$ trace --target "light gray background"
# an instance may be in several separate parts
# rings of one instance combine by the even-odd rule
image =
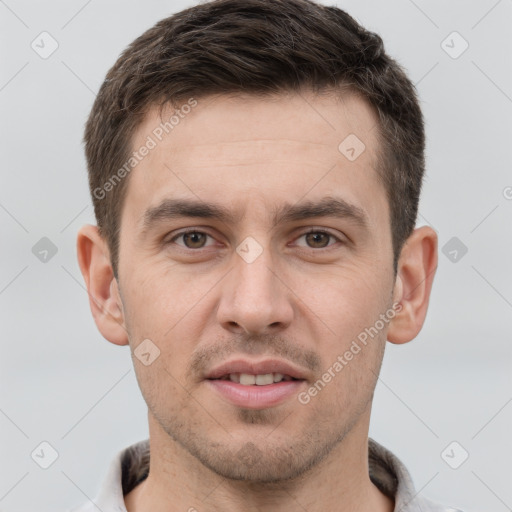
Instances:
[[[117,0],[23,2],[19,0],[0,0],[0,32],[3,59],[0,67],[1,155],[0,220],[2,228],[2,262],[0,266],[1,348],[0,430],[2,442],[0,486],[0,511],[59,511],[94,497],[111,459],[120,449],[147,436],[146,408],[137,386],[128,347],[112,346],[100,336],[93,322],[75,256],[75,233],[82,224],[94,222],[81,143],[83,126],[104,75],[127,44],[160,19],[193,3],[165,1],[130,2]],[[469,511],[501,512],[512,509],[511,431],[512,419],[511,352],[512,274],[512,222],[511,124],[512,116],[511,35],[512,1],[350,0],[337,4],[384,38],[387,50],[403,64],[418,88],[426,118],[428,138],[428,168],[418,224],[431,224],[439,233],[440,249],[454,236],[464,243],[469,251],[454,264],[442,251],[426,325],[417,340],[404,346],[389,345],[375,397],[371,436],[395,452],[409,467],[418,490],[430,498]],[[456,470],[447,466],[440,453],[455,440],[469,453],[469,459]],[[41,469],[30,456],[42,441],[48,441],[60,455],[49,469]],[[60,46],[46,61],[30,45],[42,31],[48,31]],[[455,60],[440,45],[455,30],[469,43],[469,48]],[[59,248],[57,254],[44,264],[31,251],[40,238],[47,237]],[[460,41],[447,39],[454,52],[461,48]]]

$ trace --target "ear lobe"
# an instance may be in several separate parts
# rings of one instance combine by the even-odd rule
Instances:
[[[110,342],[119,345],[128,345],[128,335],[126,329],[123,308],[117,282],[114,276],[110,260],[108,248],[106,243],[99,233],[97,226],[85,225],[79,230],[77,238],[77,252],[79,265],[88,291],[90,308],[96,324],[102,335]]]
[[[399,302],[402,307],[390,323],[388,331],[388,341],[396,344],[400,344],[408,342],[415,338],[423,326],[427,311],[432,286],[437,264],[437,236],[434,230],[426,225],[414,230],[405,243],[400,256],[394,294],[395,303]]]

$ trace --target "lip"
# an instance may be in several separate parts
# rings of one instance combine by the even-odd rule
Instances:
[[[274,373],[280,373],[284,375],[288,375],[294,379],[305,380],[305,376],[303,372],[286,361],[275,359],[268,359],[260,361],[253,361],[242,359],[235,359],[223,363],[213,369],[206,375],[205,379],[219,379],[224,376],[233,373],[243,373],[253,375],[258,375]]]
[[[238,383],[225,380],[206,380],[207,385],[231,404],[240,407],[248,409],[265,409],[271,407],[277,406],[291,397],[297,395],[300,389],[305,384],[305,380],[283,381],[277,383],[266,385],[243,385]]]
[[[305,385],[306,377],[305,373],[286,361],[275,359],[267,359],[259,361],[253,361],[245,359],[235,359],[225,362],[211,370],[205,378],[206,384],[223,398],[233,405],[249,409],[263,409],[276,406],[298,393],[300,389]],[[245,385],[227,380],[222,380],[220,378],[233,373],[243,373],[253,375],[276,373],[287,375],[297,380],[284,381],[266,385]]]

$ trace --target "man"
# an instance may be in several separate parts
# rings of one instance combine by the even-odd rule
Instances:
[[[424,124],[414,87],[398,64],[385,53],[380,37],[362,28],[344,11],[305,0],[217,0],[188,9],[156,24],[128,47],[108,74],[100,90],[86,126],[85,141],[91,190],[98,226],[84,226],[78,234],[78,259],[90,296],[91,309],[100,332],[111,343],[130,346],[138,382],[147,405],[150,438],[124,450],[115,459],[98,498],[77,510],[177,512],[210,511],[436,511],[449,511],[417,494],[405,466],[390,452],[368,437],[371,405],[386,341],[399,344],[415,339],[424,322],[437,261],[437,238],[432,228],[414,228],[424,167]]]

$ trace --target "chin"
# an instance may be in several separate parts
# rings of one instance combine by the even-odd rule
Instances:
[[[317,433],[310,433],[301,436],[297,439],[289,435],[277,436],[270,442],[269,437],[273,434],[253,435],[248,434],[244,436],[236,435],[224,442],[203,440],[201,444],[197,442],[198,437],[190,439],[184,447],[202,464],[216,474],[229,480],[251,482],[255,484],[282,484],[299,478],[323,460],[332,449],[341,439],[331,439],[329,443],[325,439],[320,439]]]

